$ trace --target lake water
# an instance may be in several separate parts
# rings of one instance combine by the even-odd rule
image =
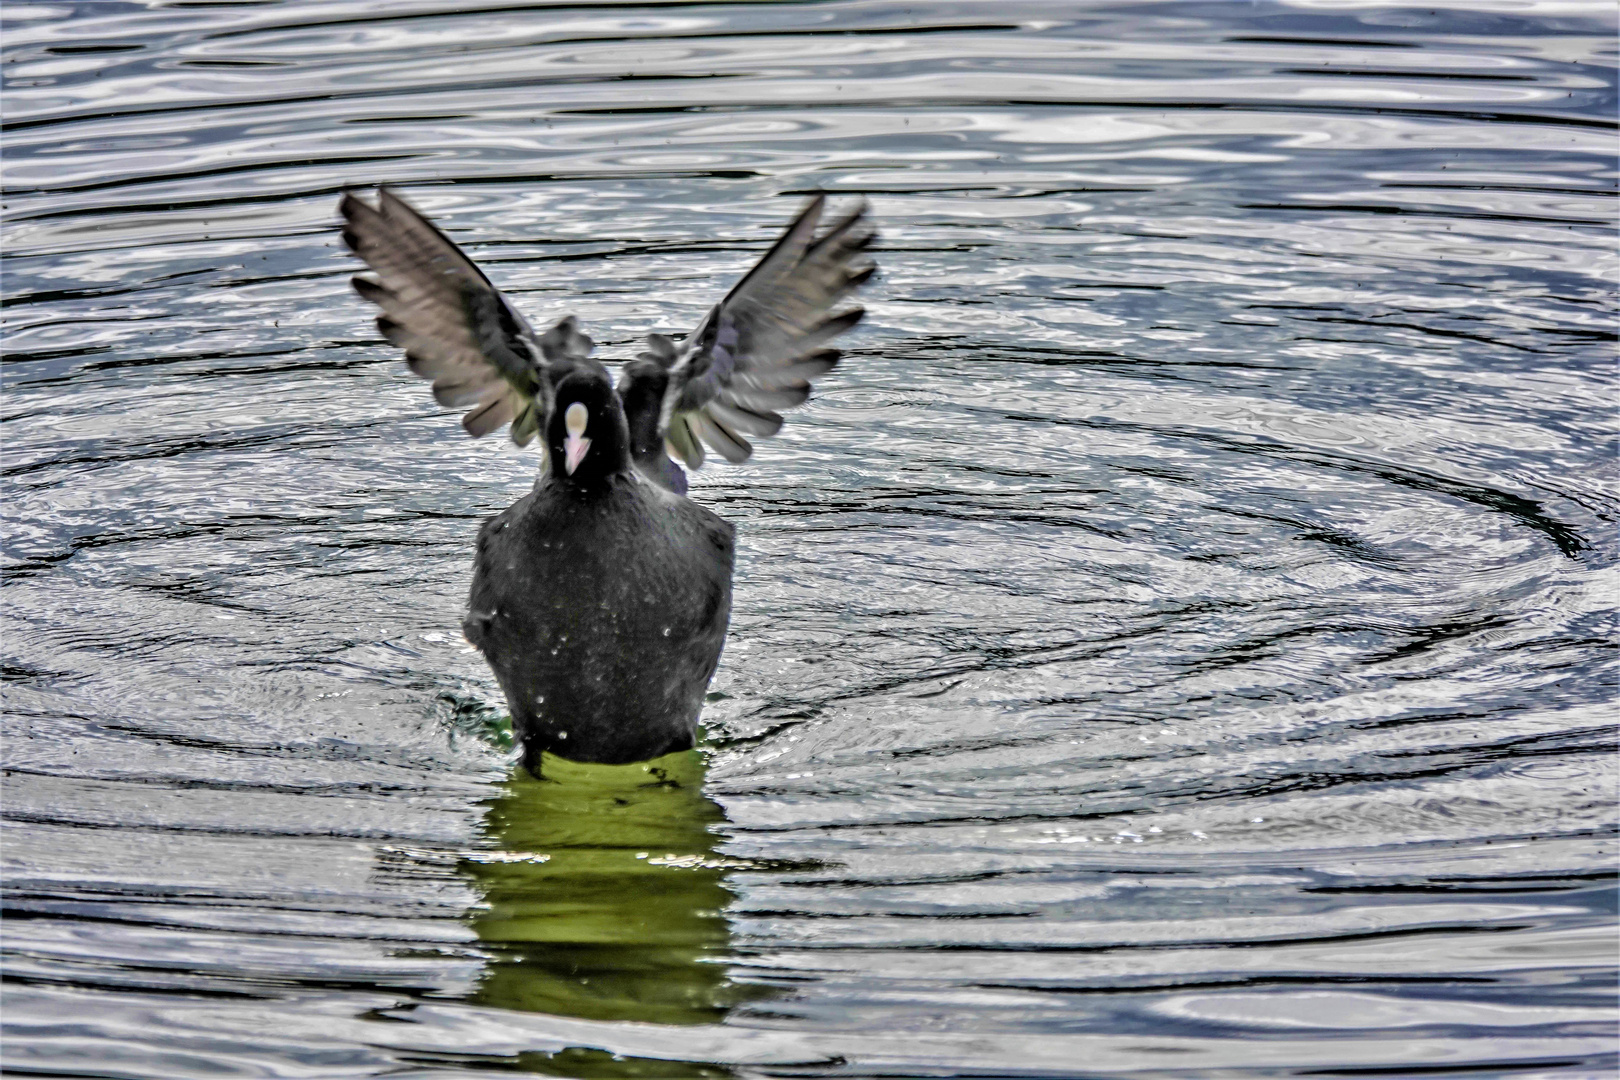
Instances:
[[[17,1077],[569,1077],[1614,1076],[1616,796],[1615,9],[1608,3],[1160,3],[460,4],[406,1],[7,3],[4,14],[5,1069]],[[536,455],[467,438],[375,333],[335,226],[341,191],[390,182],[443,224],[536,322],[577,313],[610,360],[632,355],[646,331],[685,332],[814,190],[872,201],[882,269],[843,365],[746,467],[706,467],[693,492],[739,530],[735,613],[699,752],[623,769],[558,764],[545,784],[515,774],[499,687],[459,634],[476,528],[533,482]]]

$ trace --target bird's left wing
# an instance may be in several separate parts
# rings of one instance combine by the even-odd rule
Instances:
[[[349,193],[340,202],[345,243],[372,268],[373,275],[355,275],[352,283],[359,294],[383,310],[376,323],[384,338],[405,350],[409,370],[431,381],[436,401],[448,407],[473,407],[463,416],[463,427],[477,438],[511,421],[513,442],[525,446],[544,425],[551,382],[546,373],[552,365],[586,356],[592,345],[570,316],[539,336],[479,269],[449,238],[400,197],[383,187],[375,207]]]
[[[876,270],[864,253],[875,235],[867,221],[864,201],[817,235],[825,197],[815,195],[776,243],[680,345],[653,334],[644,358],[655,360],[671,374],[658,427],[673,452],[695,470],[704,461],[704,443],[734,463],[746,460],[753,450],[746,435],[773,436],[783,425],[779,410],[799,405],[809,397],[811,381],[833,368],[840,355],[826,343],[857,323],[864,312],[859,306],[840,307]]]

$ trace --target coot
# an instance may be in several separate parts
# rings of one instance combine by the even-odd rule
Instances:
[[[747,436],[769,436],[781,428],[780,411],[806,401],[813,380],[834,368],[840,355],[826,344],[861,319],[862,308],[840,306],[875,270],[864,252],[873,238],[863,203],[822,231],[823,197],[817,194],[754,268],[681,341],[649,334],[645,351],[624,366],[616,387],[571,315],[539,335],[460,249],[398,195],[381,188],[376,206],[348,193],[340,202],[344,241],[374,272],[353,278],[355,290],[382,309],[376,325],[445,406],[470,407],[461,422],[474,438],[511,424],[511,439],[521,447],[539,437],[545,455],[534,489],[480,530],[464,634],[486,657],[506,695],[526,767],[538,775],[542,751],[586,762],[626,763],[691,747],[704,695],[722,651],[731,602],[733,528],[686,497],[688,469],[703,465],[706,446],[735,463],[753,452]]]

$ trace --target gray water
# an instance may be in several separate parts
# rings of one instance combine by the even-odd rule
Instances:
[[[1606,3],[1178,3],[448,4],[441,0],[7,4],[4,8],[5,1070],[16,1077],[861,1076],[1614,1076],[1615,1058],[1615,315],[1615,9]],[[499,687],[459,634],[475,529],[533,482],[535,454],[467,438],[375,333],[335,227],[340,191],[390,182],[443,224],[535,321],[578,314],[610,360],[631,356],[645,332],[690,329],[813,190],[872,201],[882,270],[844,364],[747,466],[705,468],[693,494],[739,528],[735,613],[699,752],[623,769],[560,765],[545,784],[516,775]]]

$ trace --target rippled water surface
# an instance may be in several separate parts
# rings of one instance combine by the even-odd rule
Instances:
[[[1173,3],[457,4],[417,0],[191,3],[4,4],[5,1068],[16,1077],[901,1076],[1614,1075],[1615,570],[1615,11],[1609,3]],[[812,190],[871,199],[883,268],[843,366],[748,466],[705,468],[693,494],[739,527],[737,605],[700,752],[623,769],[558,764],[546,783],[516,775],[496,682],[458,635],[476,527],[531,484],[535,455],[466,438],[376,334],[334,227],[340,191],[390,182],[439,220],[536,321],[579,314],[610,360],[693,325]]]

